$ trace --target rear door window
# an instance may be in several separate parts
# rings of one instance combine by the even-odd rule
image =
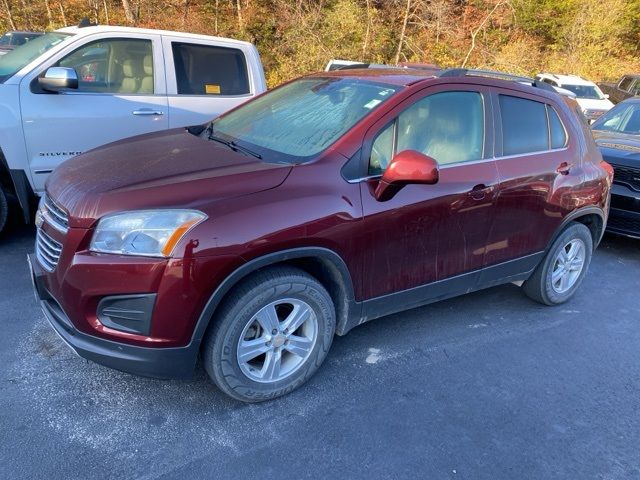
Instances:
[[[172,48],[176,75],[177,91],[179,95],[242,95],[250,93],[249,82],[245,57],[242,51],[238,49],[189,43],[172,42]]]
[[[537,152],[549,150],[551,146],[546,104],[523,98],[504,95],[499,95],[499,100],[501,112],[503,140],[503,155],[507,156]],[[560,125],[555,126],[556,133],[555,143],[564,146],[567,137],[563,139],[559,129]]]

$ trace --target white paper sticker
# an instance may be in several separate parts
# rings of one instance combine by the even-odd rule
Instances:
[[[364,105],[364,108],[368,109],[372,109],[373,108],[382,102],[382,100],[376,99],[371,100],[371,101]]]

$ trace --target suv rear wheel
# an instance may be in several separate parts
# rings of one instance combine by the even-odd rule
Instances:
[[[335,330],[335,310],[330,295],[318,281],[301,270],[290,267],[277,267],[254,275],[237,287],[224,302],[204,343],[204,365],[211,378],[222,391],[239,400],[247,402],[257,402],[279,397],[299,387],[314,374],[325,358],[331,345]]]
[[[591,260],[593,249],[593,240],[590,230],[583,224],[574,222],[569,225],[555,241],[547,253],[544,259],[531,276],[523,285],[524,293],[534,300],[547,305],[556,305],[564,302],[571,298],[581,283],[588,269]]]

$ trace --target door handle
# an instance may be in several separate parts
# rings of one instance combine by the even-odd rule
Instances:
[[[567,162],[562,162],[555,171],[563,175],[567,175],[571,172],[570,171],[573,166],[573,164]]]
[[[475,200],[480,200],[484,199],[486,195],[492,192],[493,188],[492,186],[487,186],[484,184],[475,185],[469,193],[469,196]]]
[[[164,112],[150,109],[146,108],[141,108],[143,109],[134,110],[131,114],[138,116],[159,116],[164,115]]]

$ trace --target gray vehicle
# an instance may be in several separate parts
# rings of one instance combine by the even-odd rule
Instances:
[[[0,37],[0,55],[4,55],[18,46],[22,45],[33,39],[43,35],[43,33],[39,32],[17,31],[9,31]]]
[[[629,74],[624,76],[616,83],[600,83],[598,85],[604,93],[608,94],[610,99],[614,103],[618,103],[623,101],[628,98],[640,96],[640,74]]]

